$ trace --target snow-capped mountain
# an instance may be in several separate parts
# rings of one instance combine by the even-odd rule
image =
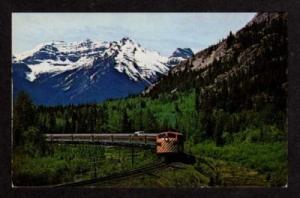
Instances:
[[[169,66],[172,67],[189,58],[193,56],[194,55],[193,51],[189,48],[177,48],[169,58],[167,63],[168,63]]]
[[[29,51],[13,56],[12,60],[13,64],[13,80],[14,96],[20,91],[23,90],[29,93],[37,104],[55,105],[60,104],[74,104],[103,101],[108,98],[114,98],[125,97],[131,94],[135,94],[140,92],[146,87],[157,81],[158,77],[167,73],[171,67],[175,66],[179,62],[190,57],[185,50],[177,49],[170,58],[160,55],[158,52],[145,49],[141,45],[126,37],[119,41],[107,42],[94,42],[88,39],[82,42],[67,43],[63,41],[58,41],[42,44]],[[172,61],[175,57],[178,61]]]

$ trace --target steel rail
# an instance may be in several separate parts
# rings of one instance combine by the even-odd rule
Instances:
[[[164,168],[170,165],[169,164],[165,162],[161,162],[159,163],[150,165],[146,165],[146,166],[122,172],[117,173],[102,177],[95,178],[87,180],[85,180],[74,182],[61,184],[53,186],[51,187],[59,187],[78,186],[88,185],[90,184],[104,182],[116,179],[124,178],[130,176],[136,175],[143,174],[146,172],[163,168]]]

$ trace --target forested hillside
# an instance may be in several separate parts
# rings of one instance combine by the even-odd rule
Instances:
[[[287,74],[288,70],[287,65],[287,13],[263,13],[257,15],[247,26],[235,34],[230,33],[227,38],[203,51],[197,53],[194,57],[173,69],[168,76],[162,78],[160,82],[145,92],[145,95],[155,98],[161,93],[170,93],[196,89],[196,110],[203,113],[203,118],[202,122],[206,136],[210,137],[215,136],[219,137],[225,132],[234,133],[251,126],[256,126],[260,123],[269,124],[275,124],[282,130],[286,130]],[[256,114],[256,116],[250,116]]]

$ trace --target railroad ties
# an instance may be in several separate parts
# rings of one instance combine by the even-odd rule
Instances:
[[[62,187],[81,186],[87,186],[96,183],[105,182],[107,181],[119,179],[129,177],[129,176],[140,175],[147,173],[148,173],[151,171],[157,170],[169,167],[171,165],[170,164],[163,162],[156,162],[158,163],[143,166],[135,169],[129,170],[124,171],[112,174],[107,176],[90,179],[86,180],[82,180],[80,181],[67,183],[56,185],[50,186],[53,187]]]

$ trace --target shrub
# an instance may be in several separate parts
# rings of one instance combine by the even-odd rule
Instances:
[[[42,154],[45,152],[46,148],[43,134],[36,128],[34,127],[30,127],[24,132],[23,136],[24,142],[25,142],[23,148],[24,146],[24,151],[28,154],[33,155]]]

